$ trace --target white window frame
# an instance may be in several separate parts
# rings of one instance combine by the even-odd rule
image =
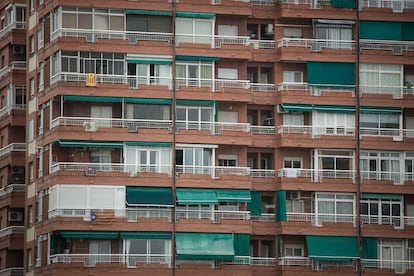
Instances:
[[[292,71],[286,70],[288,71],[283,71],[283,83],[303,83],[303,72],[301,71]]]
[[[343,223],[352,222],[355,227],[356,220],[355,215],[356,209],[355,194],[351,193],[334,193],[316,192],[313,197],[313,207],[315,215],[315,225],[322,225],[323,222],[328,222]],[[338,213],[339,203],[352,203],[352,214],[348,214]],[[318,204],[322,202],[328,202],[333,203],[334,208],[333,212],[328,212],[325,210],[319,210],[320,205]]]
[[[215,19],[186,18],[182,17],[177,17],[175,27],[176,25],[176,42],[178,46],[182,42],[186,43],[205,44],[211,44],[211,47],[214,47],[214,37]],[[198,34],[197,23],[209,23],[211,28],[210,29],[210,34],[202,35]],[[186,25],[187,27],[191,25],[191,33],[183,33],[180,29],[180,24]]]
[[[303,258],[304,256],[304,245],[300,244],[285,244],[284,249],[284,257],[293,258]],[[293,252],[294,254],[295,250],[300,250],[301,252],[300,256],[295,256],[297,255],[293,254],[288,255],[288,250],[292,250],[292,254]]]
[[[392,200],[382,199],[361,199],[360,204],[367,204],[367,208],[368,214],[366,215],[361,214],[361,216],[366,216],[366,219],[363,220],[364,223],[373,224],[389,225],[393,225],[397,228],[403,228],[404,226],[403,205],[403,201]],[[399,205],[399,209],[400,215],[398,216],[392,216],[392,205]],[[378,214],[376,215],[370,213],[371,208],[370,207],[371,204],[377,204],[377,210]],[[383,209],[383,205],[389,205],[390,211],[389,215],[382,214]]]
[[[375,64],[361,63],[359,68],[360,80],[360,88],[362,93],[387,94],[392,94],[396,98],[401,98],[403,89],[404,79],[404,65],[388,64]],[[387,75],[392,74],[399,76],[399,81],[398,85],[389,86],[387,85],[383,85],[383,80],[382,82],[383,75]],[[377,82],[374,83],[370,82],[368,78],[373,76],[373,74],[376,74]],[[395,67],[395,69],[392,68]]]
[[[314,111],[312,114],[312,131],[313,135],[354,135],[355,123],[355,113],[346,113],[322,112]]]
[[[399,152],[390,152],[368,151],[362,151],[360,155],[361,165],[361,175],[362,179],[385,180],[392,180],[394,184],[399,184],[403,183],[405,166],[404,157],[403,153]],[[375,170],[370,169],[372,162],[375,162]],[[397,166],[398,170],[392,170],[394,164],[398,164]]]
[[[185,110],[185,120],[177,120],[178,129],[193,130],[211,130],[214,119],[215,111],[213,107],[209,106],[176,106],[176,111],[179,109]],[[189,111],[191,110],[197,110],[198,114],[198,120],[196,121],[190,121],[189,118]],[[202,111],[205,110],[210,111],[210,118],[206,121],[202,120]]]
[[[137,267],[137,264],[138,263],[134,263],[134,259],[137,258],[132,255],[130,259],[130,254],[128,250],[130,246],[131,241],[135,240],[146,241],[146,254],[142,255],[140,254],[139,258],[140,262],[138,262],[139,265],[142,261],[140,257],[145,257],[145,263],[149,264],[154,263],[170,264],[170,260],[171,244],[171,240],[163,239],[158,240],[154,239],[126,239],[124,240],[123,241],[123,251],[125,255],[125,257],[127,261],[128,268],[132,268]],[[165,258],[161,259],[162,256],[159,254],[155,254],[151,252],[151,243],[154,241],[164,241],[164,252],[165,253],[161,254],[165,256]],[[132,263],[129,261],[132,260]]]
[[[194,61],[196,62],[176,62],[176,70],[177,86],[188,86],[203,87],[207,87],[214,88],[214,78],[215,80],[214,68],[215,62]],[[190,78],[190,67],[197,67],[196,78]],[[205,68],[209,68],[208,74],[212,76],[208,78],[201,78],[202,72]],[[180,76],[180,70],[183,70],[184,76]]]
[[[218,163],[219,167],[220,165],[221,160],[223,162],[227,164],[225,164],[220,166],[231,167],[229,166],[236,167],[238,166],[238,155],[220,154],[218,156],[219,165]],[[234,166],[229,164],[232,162],[234,162]]]

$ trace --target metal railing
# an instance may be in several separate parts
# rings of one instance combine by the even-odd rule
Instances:
[[[178,207],[175,214],[175,220],[177,221],[181,219],[208,219],[214,222],[220,222],[223,220],[250,220],[250,211],[234,211],[212,210],[200,210],[182,209]]]
[[[354,47],[355,42],[352,40],[340,40],[318,39],[294,38],[283,38],[277,41],[277,48],[307,48],[311,49],[311,51],[315,52],[319,52],[323,49],[332,49],[349,50],[353,50],[355,46]]]
[[[250,168],[248,167],[238,167],[216,166],[204,166],[182,165],[176,165],[176,173],[178,174],[182,174],[205,175],[209,175],[213,177],[213,178],[223,176],[250,176]]]
[[[361,179],[364,180],[389,180],[393,182],[395,184],[402,184],[405,180],[412,181],[413,179],[413,173],[392,172],[388,171],[361,171]]]
[[[249,132],[250,132],[250,124],[246,123],[238,123],[216,122],[194,121],[177,121],[176,124],[177,130],[206,130],[211,132],[214,134],[219,134],[225,131]]]
[[[276,222],[276,219],[275,214],[269,213],[263,213],[260,215],[251,215],[251,221],[264,222]]]
[[[267,169],[251,169],[250,172],[251,177],[256,178],[272,178],[276,177],[276,175],[275,170]]]
[[[326,170],[304,169],[300,169],[284,168],[279,170],[278,171],[278,176],[284,178],[310,178],[312,182],[318,182],[323,181],[321,180],[325,178],[332,179],[355,179],[355,172],[351,170]]]
[[[412,0],[361,0],[359,3],[359,7],[360,9],[365,8],[390,8],[395,12],[401,12],[405,9],[413,9],[414,7],[414,1]]]
[[[60,81],[69,82],[80,82],[85,83],[86,81],[87,73],[81,73],[63,72],[59,72],[51,77],[51,82],[52,84],[56,83]],[[98,84],[102,83],[109,84],[127,84],[128,80],[128,76],[126,75],[118,75],[100,74],[96,74],[96,83]]]
[[[154,85],[161,86],[167,86],[170,90],[172,87],[172,78],[170,77],[166,77],[150,76],[152,77],[144,76],[146,77],[140,76],[134,76],[128,75],[130,76],[127,76],[128,87],[131,89],[137,89],[142,85],[147,85],[156,86]]]
[[[320,225],[325,222],[332,223],[351,223],[355,224],[356,216],[352,214],[351,215],[347,214],[330,214],[308,213],[302,213],[288,212],[286,213],[287,217],[287,221],[291,221],[302,222],[311,223],[314,225]]]
[[[401,274],[405,273],[408,270],[414,270],[414,261],[402,260],[393,260],[371,259],[361,259],[362,268],[381,269],[391,269],[395,270],[396,273]]]
[[[312,96],[320,96],[324,93],[351,93],[353,97],[355,94],[355,90],[354,86],[348,85],[333,85],[335,84],[330,85],[322,84],[308,85],[308,83],[302,83],[304,82],[297,83],[293,83],[283,82],[278,84],[278,92],[289,93],[289,91],[302,91],[308,93]]]
[[[12,104],[14,105],[4,106],[4,107],[0,109],[0,117],[11,113],[11,111],[16,110],[24,110],[26,109],[26,105],[24,104]]]
[[[408,51],[414,51],[414,46],[411,42],[407,41],[403,41],[383,40],[377,40],[361,39],[360,42],[360,46],[362,50],[391,50],[396,55],[401,55],[403,52]]]
[[[312,266],[312,261],[307,257],[282,257],[277,260],[279,260],[278,264],[281,266]]]
[[[125,214],[129,222],[135,222],[143,218],[165,218],[169,221],[173,220],[172,219],[172,210],[169,208],[142,208],[139,207],[135,208],[131,208],[125,209]]]
[[[22,61],[13,61],[6,66],[0,69],[0,78],[11,72],[13,70],[26,70],[26,62]]]
[[[251,124],[250,129],[252,133],[252,134],[267,135],[271,135],[275,134],[275,127],[273,126],[260,126],[252,125]]]
[[[249,43],[250,37],[246,36],[229,36],[217,35],[214,37],[215,47],[216,48],[221,48],[223,44],[224,45],[238,45],[245,46],[249,45]]]
[[[250,83],[250,90],[253,92],[262,92],[271,93],[275,92],[275,86],[274,84],[262,83]]]
[[[252,49],[274,49],[275,47],[275,41],[273,40],[255,40],[251,39],[250,41],[250,45],[254,48]]]
[[[125,264],[129,267],[135,267],[140,264],[167,264],[169,267],[171,264],[171,255],[165,254],[153,254],[149,255],[145,254],[56,254],[50,256],[50,263],[81,263],[82,266],[87,267],[94,267],[98,264],[106,264],[110,263]]]
[[[0,38],[2,38],[4,36],[13,29],[25,29],[26,27],[26,22],[22,22],[18,21],[10,24],[6,26],[2,29],[0,31]]]
[[[23,276],[24,274],[24,268],[22,267],[11,267],[13,268],[8,268],[0,270],[0,276]]]
[[[402,228],[404,227],[404,223],[407,222],[411,224],[412,225],[411,222],[414,222],[414,217],[395,216],[391,216],[365,215],[360,215],[361,223],[365,224],[386,225],[392,225],[396,228]]]
[[[25,227],[23,226],[11,226],[1,229],[0,230],[0,237],[3,237],[8,236],[12,234],[24,234],[25,232]]]
[[[1,189],[0,190],[0,196],[2,196],[9,193],[14,192],[24,192],[26,187],[26,185],[24,184],[11,184]]]
[[[355,134],[355,128],[335,127],[326,127],[304,126],[294,126],[282,125],[278,127],[278,134],[298,134],[311,135],[313,139],[316,136],[324,135],[347,136],[354,136]]]
[[[91,123],[95,124],[96,128],[127,128],[131,131],[136,131],[139,129],[170,129],[172,121],[170,120],[155,120],[133,119],[116,119],[112,118],[108,119],[104,118],[77,117],[57,117],[51,121],[50,128],[52,129],[59,126],[73,126],[84,127],[86,123]]]
[[[10,153],[14,151],[22,152],[26,151],[26,144],[24,143],[12,143],[0,149],[0,157],[2,157],[2,156]]]

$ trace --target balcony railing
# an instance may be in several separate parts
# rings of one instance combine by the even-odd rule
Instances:
[[[14,61],[12,62],[6,66],[0,69],[0,78],[11,72],[13,70],[26,70],[26,62],[22,61]]]
[[[279,259],[279,265],[282,266],[312,266],[312,261],[307,257],[282,257],[280,258]]]
[[[271,93],[275,92],[275,86],[274,84],[262,83],[250,83],[250,87],[251,91],[256,92],[260,92]]]
[[[355,179],[355,172],[351,170],[325,170],[305,169],[301,169],[283,168],[278,171],[278,176],[284,178],[310,178],[312,182],[318,182],[325,178],[332,179]]]
[[[171,165],[143,165],[135,164],[113,163],[87,163],[65,162],[56,162],[51,167],[51,173],[67,171],[65,172],[83,172],[87,176],[95,176],[101,172],[122,172],[127,173],[131,176],[141,173],[152,173],[167,174],[171,174]]]
[[[221,48],[223,44],[224,45],[238,45],[245,46],[249,45],[249,43],[250,37],[244,36],[230,36],[216,35],[214,40],[215,42],[215,48]]]
[[[273,40],[250,40],[250,44],[253,48],[254,49],[274,49],[275,47],[275,41]]]
[[[256,178],[272,178],[276,177],[276,175],[275,170],[267,169],[251,169],[250,172],[251,177]]]
[[[167,264],[170,268],[171,264],[171,256],[167,254],[153,254],[149,255],[145,254],[56,254],[50,256],[50,263],[80,263],[84,267],[94,267],[98,264],[104,264],[111,263],[124,264],[131,268],[136,266],[140,264]]]
[[[413,181],[414,179],[414,173],[393,172],[387,171],[361,171],[361,178],[364,180],[387,180],[391,181],[395,184],[403,184],[404,181]]]
[[[250,1],[252,5],[261,6],[272,6],[276,5],[276,0],[250,0]]]
[[[289,94],[290,91],[302,91],[307,93],[313,96],[320,96],[324,93],[350,93],[353,97],[355,94],[355,90],[354,86],[346,85],[327,85],[323,84],[315,86],[316,85],[308,85],[308,83],[293,83],[283,82],[278,84],[278,89],[279,93],[285,93]]]
[[[139,129],[170,129],[172,121],[170,120],[154,120],[132,119],[118,119],[110,118],[112,119],[98,118],[72,117],[57,117],[51,121],[50,129],[60,126],[73,126],[84,127],[86,123],[94,123],[97,129],[102,127],[103,128],[127,128],[131,131],[136,131]]]
[[[365,224],[386,225],[392,225],[396,228],[403,228],[405,223],[405,221],[409,225],[414,225],[414,217],[393,216],[389,216],[365,215],[360,215],[361,221],[361,223]]]
[[[24,104],[13,104],[15,105],[6,106],[0,109],[0,117],[5,116],[3,115],[9,114],[14,110],[24,110],[26,109],[26,105]]]
[[[23,226],[11,226],[1,229],[0,230],[0,238],[11,235],[12,234],[24,234],[25,232],[25,227]]]
[[[350,136],[354,136],[355,134],[355,129],[353,128],[335,127],[325,127],[303,126],[292,126],[282,125],[278,127],[278,133],[281,134],[298,134],[311,135],[314,139],[315,137],[316,136],[323,135],[327,135]]]
[[[243,265],[262,266],[275,266],[276,264],[276,258],[272,257],[262,257],[242,256],[234,256],[234,259],[230,261],[218,261],[220,265]]]
[[[2,157],[2,156],[10,153],[14,151],[19,152],[25,152],[26,148],[26,144],[24,143],[12,143],[0,149],[0,157]]]
[[[8,268],[1,270],[0,271],[0,276],[23,276],[24,274],[24,268],[22,267],[11,267],[13,268]]]
[[[26,22],[22,22],[18,21],[20,22],[15,22],[6,26],[2,29],[0,31],[0,38],[4,38],[2,37],[4,36],[13,29],[25,29],[26,25]]]
[[[1,189],[0,190],[0,196],[4,196],[3,195],[16,191],[14,192],[24,192],[26,187],[26,185],[24,184],[11,184]]]
[[[413,9],[414,7],[414,1],[410,0],[361,0],[359,3],[360,10],[361,9],[365,7],[368,8],[372,7],[373,8],[390,8],[395,12],[401,12],[405,9]]]
[[[206,130],[211,132],[214,134],[219,134],[225,131],[248,132],[250,132],[250,124],[246,123],[238,123],[216,122],[193,121],[192,121],[177,121],[176,126],[178,130]]]
[[[360,44],[361,49],[366,50],[391,50],[396,55],[401,55],[403,52],[408,51],[414,51],[414,46],[412,42],[407,41],[403,41],[381,40],[373,40],[361,39]]]
[[[223,220],[250,220],[250,211],[234,211],[212,210],[193,210],[183,209],[177,208],[176,210],[175,217],[176,221],[183,219],[208,219],[214,222],[220,222]]]
[[[278,40],[277,44],[278,48],[307,48],[311,49],[311,51],[315,52],[319,52],[323,49],[328,49],[349,50],[353,50],[355,42],[351,40],[338,40],[316,39],[294,38],[283,38]]]
[[[356,218],[356,216],[351,214],[330,214],[308,213],[301,213],[287,212],[287,221],[304,222],[319,226],[323,224],[324,223],[351,223],[355,224]]]
[[[407,271],[410,270],[414,270],[414,261],[400,260],[391,260],[371,259],[361,259],[362,268],[381,269],[393,269],[398,274],[403,274]]]
[[[238,167],[216,166],[203,166],[181,165],[176,165],[176,173],[178,174],[182,174],[205,175],[209,175],[213,177],[214,178],[222,176],[250,176],[250,168],[248,167]]]
[[[275,127],[273,126],[262,126],[252,125],[251,124],[250,129],[252,133],[252,134],[265,135],[273,135],[275,132]]]
[[[263,213],[260,215],[252,215],[251,217],[251,221],[264,222],[275,222],[276,220],[275,214],[269,213]]]

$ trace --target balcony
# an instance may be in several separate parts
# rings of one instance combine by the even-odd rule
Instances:
[[[0,230],[0,238],[2,238],[8,236],[12,234],[24,234],[25,232],[25,227],[23,226],[10,226],[5,228],[4,228]]]
[[[152,254],[150,255],[144,254],[81,254],[56,254],[50,256],[50,261],[52,264],[61,263],[68,264],[70,263],[75,266],[84,267],[95,267],[100,265],[111,264],[118,264],[122,267],[135,268],[139,265],[148,264],[164,264],[171,268],[171,255],[163,254]]]
[[[0,149],[0,158],[4,156],[5,155],[9,154],[12,152],[25,152],[26,150],[26,144],[24,143],[12,143]]]
[[[351,214],[350,215],[346,214],[328,214],[306,213],[300,213],[288,212],[286,213],[287,217],[287,221],[290,222],[300,222],[311,223],[313,227],[314,226],[322,226],[324,222],[325,223],[352,223],[355,227],[356,220],[356,216]]]
[[[211,210],[191,210],[176,208],[175,219],[177,222],[181,219],[207,219],[212,221],[212,223],[220,223],[224,220],[237,220],[250,221],[250,211],[233,211]]]
[[[274,93],[275,91],[275,86],[274,84],[260,83],[250,83],[250,90],[253,92],[259,92],[270,93]]]
[[[23,29],[23,31],[26,27],[26,22],[15,22],[6,26],[1,30],[0,31],[0,39],[2,38],[9,32],[13,29]]]
[[[320,182],[324,179],[349,179],[353,181],[355,178],[355,171],[349,170],[326,170],[304,169],[297,169],[283,168],[278,171],[278,176],[282,178],[309,178],[313,182]]]
[[[351,268],[350,272],[351,274],[352,272],[351,271],[357,271],[357,264],[356,260],[351,261],[353,262],[349,262],[333,261],[325,262],[314,260],[312,260],[308,257],[281,257],[283,258],[279,258],[279,265],[281,266],[308,267],[312,267],[312,270],[318,271],[322,271],[325,269],[330,269],[335,268],[340,269],[347,268]],[[346,258],[348,257],[343,257]]]
[[[412,172],[406,173],[402,172],[378,171],[361,171],[361,179],[364,180],[371,180],[386,181],[390,181],[395,185],[403,185],[405,181],[409,181],[412,182],[414,178]]]
[[[320,135],[325,135],[346,136],[354,136],[355,134],[355,128],[335,127],[326,127],[304,126],[290,126],[282,125],[278,127],[278,134],[298,134],[309,135],[313,138],[319,138]]]
[[[369,269],[374,272],[377,269],[385,269],[390,270],[390,269],[395,271],[395,274],[403,274],[407,272],[407,271],[411,271],[414,270],[414,261],[400,260],[391,260],[371,259],[361,259],[362,268],[366,270]]]
[[[0,276],[23,276],[24,274],[24,268],[22,267],[11,267],[13,268],[8,268],[1,270],[0,271]]]
[[[239,89],[246,90],[250,89],[250,82],[247,80],[238,80],[216,79],[211,79],[181,78],[177,78],[176,81],[177,88],[184,87],[202,87],[209,88],[213,92],[222,92],[226,89]]]
[[[0,117],[1,117],[7,114],[8,115],[10,115],[12,111],[17,110],[24,110],[26,109],[26,105],[24,104],[13,104],[15,105],[4,106],[4,107],[0,109]]]
[[[24,184],[11,184],[1,189],[0,190],[0,197],[13,192],[25,192],[26,185]]]
[[[413,9],[414,7],[414,2],[411,0],[361,0],[359,3],[359,7],[360,9],[365,8],[383,8],[392,9],[393,12],[401,12],[406,9]]]
[[[354,86],[347,87],[343,85],[335,87],[335,85],[331,85],[326,87],[318,86],[311,86],[306,83],[291,83],[283,82],[278,84],[278,92],[283,95],[295,95],[295,92],[304,94],[312,96],[320,96],[326,93],[349,93],[353,98],[355,95],[355,90]]]
[[[20,70],[24,72],[25,72],[26,68],[26,62],[22,61],[13,61],[6,66],[0,69],[0,78],[4,77],[5,75],[9,73],[13,70]]]
[[[224,132],[229,131],[241,132],[250,133],[250,124],[246,123],[237,123],[215,122],[206,122],[200,121],[202,122],[194,121],[176,121],[176,127],[178,131],[183,130],[200,130],[200,131],[204,130],[209,131],[214,135],[218,135]]]
[[[360,91],[362,95],[366,94],[366,95],[370,94],[375,95],[391,95],[393,99],[401,99],[406,95],[414,95],[414,90],[412,87],[402,86],[373,86],[361,85],[360,87]]]
[[[355,42],[351,40],[330,40],[322,39],[290,38],[283,38],[277,41],[277,48],[304,48],[309,49],[313,52],[319,52],[323,49],[349,50],[354,50]]]

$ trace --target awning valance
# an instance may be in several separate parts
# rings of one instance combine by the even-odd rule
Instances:
[[[133,141],[129,141],[124,143],[128,146],[148,147],[172,147],[172,143],[164,142],[147,142]]]
[[[202,189],[177,189],[176,191],[177,203],[180,205],[211,205],[218,204],[218,202],[215,191],[214,190]]]
[[[402,112],[403,111],[399,108],[387,107],[382,107],[362,106],[360,112],[360,113],[379,114],[401,114]]]
[[[314,104],[313,109],[319,112],[334,113],[353,113],[356,111],[356,107],[354,106],[333,105],[315,105]]]
[[[101,141],[103,142],[95,141],[86,141],[66,140],[60,140],[59,143],[61,147],[85,147],[104,148],[123,148],[123,143],[117,142],[111,142]]]
[[[153,239],[170,240],[171,238],[171,233],[169,232],[121,232],[120,234],[120,238],[123,239],[143,239],[147,240],[149,239]]]
[[[206,259],[210,260],[214,259],[225,260],[229,260],[233,259],[235,254],[234,247],[234,240],[232,234],[204,233],[176,233],[175,239],[176,245],[176,254],[178,259],[197,259],[199,260]]]
[[[295,104],[283,103],[285,104],[281,104],[281,108],[285,111],[302,112],[312,112],[313,106],[309,104]]]
[[[126,187],[126,201],[128,206],[161,206],[172,207],[173,205],[172,192],[171,188],[161,187],[157,188],[149,187]]]
[[[218,57],[200,56],[182,56],[178,55],[177,57],[176,55],[176,60],[196,61],[218,61],[219,59]]]
[[[359,258],[357,243],[356,237],[332,236],[306,236],[307,245],[309,258],[313,260],[322,261],[348,262]]]
[[[206,19],[213,19],[215,18],[215,14],[207,13],[200,13],[182,12],[176,12],[176,16],[179,17],[199,18]]]
[[[136,104],[143,104],[162,105],[171,105],[172,100],[170,99],[160,99],[142,98],[125,98],[125,103]]]
[[[361,199],[376,199],[393,200],[397,200],[401,201],[403,200],[403,196],[398,194],[386,194],[368,193],[362,193],[361,195]]]
[[[118,103],[122,102],[122,98],[120,97],[110,97],[90,96],[82,96],[68,95],[64,95],[63,98],[66,101],[71,101],[90,102],[105,102]]]
[[[64,238],[73,239],[118,239],[119,235],[119,233],[118,232],[108,231],[62,231],[60,235]]]
[[[249,190],[216,190],[216,194],[218,202],[250,202],[252,198]]]
[[[176,103],[177,106],[210,106],[214,106],[215,101],[211,101],[195,100],[177,100]]]
[[[169,11],[153,10],[142,10],[126,9],[125,12],[125,14],[144,15],[161,16],[173,16],[173,12]]]

